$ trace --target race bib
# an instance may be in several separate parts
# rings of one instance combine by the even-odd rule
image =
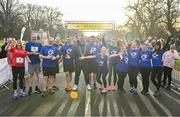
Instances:
[[[24,58],[20,57],[17,57],[16,59],[16,63],[24,63]]]
[[[31,51],[34,52],[38,52],[38,47],[31,47]]]

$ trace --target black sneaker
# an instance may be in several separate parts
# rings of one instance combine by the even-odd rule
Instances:
[[[153,96],[157,97],[158,95],[159,97],[160,93],[157,89],[157,91],[155,91]]]
[[[58,87],[54,85],[53,87],[52,85],[53,90],[59,90],[59,88]]]
[[[96,83],[93,84],[94,89],[97,89]]]
[[[49,89],[48,93],[51,94],[55,94],[55,91],[53,89]]]
[[[144,95],[147,96],[149,95],[149,92],[144,92]]]
[[[168,90],[171,90],[170,86],[166,86],[167,91]]]
[[[32,87],[29,87],[28,95],[29,97],[32,93]]]
[[[43,92],[36,86],[35,89],[35,93],[39,94]]]
[[[144,96],[145,92],[144,89],[143,91],[142,89],[141,94],[143,94]]]

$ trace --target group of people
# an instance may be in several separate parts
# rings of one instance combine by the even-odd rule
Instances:
[[[57,89],[58,91],[58,86],[55,85],[56,75],[59,71],[59,66],[61,62],[62,62],[66,80],[66,85],[65,89],[68,93],[73,90],[77,92],[81,71],[83,72],[84,78],[86,85],[87,90],[91,90],[92,88],[97,89],[97,83],[100,85],[99,89],[102,94],[106,93],[109,91],[114,91],[125,92],[124,85],[124,81],[127,75],[129,76],[130,90],[131,93],[134,94],[138,93],[137,88],[138,83],[137,79],[139,74],[141,74],[143,88],[141,92],[144,96],[149,94],[149,78],[157,89],[154,93],[154,96],[160,96],[160,90],[162,75],[164,72],[163,86],[170,90],[171,84],[171,75],[174,64],[174,60],[180,58],[177,51],[175,50],[175,46],[173,43],[167,50],[171,36],[169,36],[166,43],[164,45],[161,41],[157,41],[154,45],[147,41],[140,44],[135,41],[130,41],[113,39],[108,43],[103,39],[97,38],[94,36],[90,36],[87,40],[83,37],[78,39],[66,38],[64,45],[59,38],[48,38],[48,44],[42,44],[36,41],[36,36],[32,34],[31,40],[25,44],[20,40],[12,40],[6,45],[5,49],[7,53],[8,62],[12,68],[13,80],[13,98],[16,99],[20,96],[23,97],[27,95],[24,89],[25,59],[28,63],[28,71],[30,75],[29,78],[27,90],[28,90],[28,95],[31,95],[33,91],[32,86],[34,79],[35,81],[35,92],[42,94],[43,97],[49,94],[54,94]],[[39,74],[41,71],[42,67],[43,81],[43,87],[40,91],[39,84]],[[17,81],[18,77],[20,82],[20,91],[18,91],[17,85]],[[75,72],[75,76],[76,77],[72,78],[72,73]],[[74,83],[72,86],[72,79],[74,79]],[[168,84],[165,83],[168,77]]]

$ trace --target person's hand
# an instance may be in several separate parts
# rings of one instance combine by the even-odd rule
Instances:
[[[48,59],[52,59],[52,56],[49,56],[49,55],[45,58]]]
[[[70,59],[71,58],[67,53],[65,56],[65,59]]]
[[[83,56],[78,58],[81,60],[85,59],[84,58]]]
[[[54,56],[50,59],[55,60],[56,60],[56,57]]]

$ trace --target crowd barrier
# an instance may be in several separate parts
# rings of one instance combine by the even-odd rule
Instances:
[[[175,63],[174,70],[173,68],[172,75],[172,83],[175,87],[176,88],[180,88],[180,60],[176,60]]]
[[[12,75],[11,68],[8,64],[7,62],[7,58],[3,58],[5,59],[0,59],[0,86],[3,87],[7,88],[9,91],[9,88],[5,85],[8,81],[12,80]]]

